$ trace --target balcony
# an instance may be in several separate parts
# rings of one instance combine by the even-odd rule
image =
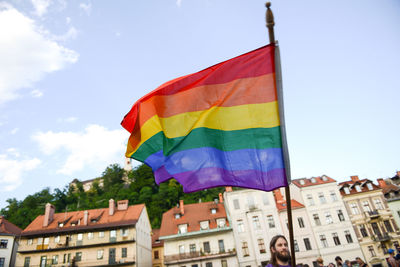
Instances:
[[[372,210],[374,211],[370,211],[367,213],[371,219],[374,219],[379,217],[380,215],[378,211],[379,210]]]
[[[209,260],[217,258],[221,258],[233,256],[236,256],[236,252],[234,248],[233,250],[230,250],[222,252],[216,252],[206,253],[199,251],[192,252],[188,253],[184,253],[172,255],[168,255],[164,256],[164,262],[170,264],[179,264],[194,261],[201,260],[205,260],[205,259]]]
[[[372,237],[373,240],[377,242],[383,242],[388,241],[392,238],[388,233],[384,233],[382,236],[382,234],[374,235]]]

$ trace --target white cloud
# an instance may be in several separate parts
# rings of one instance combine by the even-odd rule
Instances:
[[[36,168],[40,165],[41,161],[37,158],[29,159],[24,159],[24,160],[12,158],[8,155],[4,154],[0,154],[0,191],[11,191],[18,187],[22,182],[22,177],[26,171],[30,171]],[[14,155],[17,153],[15,149],[8,149],[8,153],[18,157],[20,154]]]
[[[39,132],[34,135],[33,139],[38,142],[41,151],[48,155],[53,155],[62,152],[66,159],[62,167],[56,172],[63,174],[70,175],[76,172],[84,169],[91,168],[100,171],[106,166],[112,163],[119,162],[123,158],[126,147],[126,142],[129,135],[125,130],[109,130],[99,125],[90,125],[82,132]]]
[[[66,23],[68,26],[71,22],[71,18],[70,17],[66,17]]]
[[[35,98],[39,98],[43,96],[43,92],[37,89],[35,89],[31,91],[31,96]]]
[[[183,0],[177,0],[176,3],[177,6],[180,7],[181,7],[182,1]]]
[[[92,7],[91,2],[86,3],[88,4],[82,3],[80,4],[79,7],[81,9],[89,16],[91,13],[91,9]]]
[[[44,15],[47,11],[48,8],[51,3],[51,0],[31,0],[31,1],[33,5],[35,10],[35,14],[40,17]]]
[[[69,123],[73,123],[77,121],[79,119],[75,117],[69,117],[67,118],[61,118],[57,119],[57,122],[60,123],[65,123],[65,122]]]
[[[16,134],[19,130],[19,128],[14,128],[14,129],[9,132],[13,135]]]
[[[32,86],[34,82],[41,80],[47,74],[65,68],[68,64],[75,63],[78,59],[78,54],[74,51],[66,48],[60,45],[52,39],[48,32],[36,25],[34,21],[24,15],[10,5],[5,3],[0,3],[0,100],[0,104],[10,101],[18,97],[18,91],[23,88],[27,88]]]
[[[76,38],[78,34],[78,32],[75,27],[70,27],[66,33],[62,35],[58,36],[54,36],[52,39],[56,41],[64,41],[71,40]]]

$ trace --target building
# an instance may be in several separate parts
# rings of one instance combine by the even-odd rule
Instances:
[[[383,180],[384,179],[379,179],[377,180],[379,185],[382,189],[382,192],[387,202],[389,209],[392,211],[393,217],[398,227],[399,225],[400,227],[400,187],[399,183],[400,179],[400,170],[394,177]]]
[[[38,266],[48,266],[52,265],[69,266],[74,260],[78,266],[151,266],[151,228],[146,209],[144,204],[128,206],[128,200],[118,201],[115,207],[114,200],[110,199],[108,208],[60,213],[56,213],[53,205],[46,203],[45,214],[37,217],[27,228],[22,231],[19,246],[16,263],[17,267]]]
[[[5,219],[3,216],[0,216],[0,266],[15,266],[16,252],[18,248],[18,244],[17,239],[19,235],[23,230],[21,229]]]
[[[311,222],[307,214],[307,211],[304,205],[298,201],[292,198],[291,201],[292,219],[293,223],[294,241],[294,246],[296,261],[297,265],[303,264],[307,264],[312,267],[315,261],[320,254],[313,231]],[[289,236],[288,223],[287,207],[286,198],[284,198],[282,193],[283,189],[274,190],[274,194],[276,202],[276,206],[279,214],[281,224],[283,227],[283,233],[287,238],[290,244]]]
[[[153,229],[152,234],[152,266],[155,267],[164,267],[164,248],[163,250],[164,243],[163,241],[159,239],[160,229]]]
[[[208,202],[184,205],[181,199],[179,206],[171,209],[163,214],[159,240],[164,240],[164,265],[178,267],[184,266],[199,267],[217,267],[238,266],[237,261],[235,244],[231,226],[225,210],[221,193],[219,201],[213,202]]]
[[[340,255],[344,259],[353,259],[356,257],[362,257],[363,255],[346,208],[344,203],[340,196],[336,180],[324,175],[320,177],[304,178],[292,180],[291,191],[291,195],[293,199],[299,199],[304,205],[310,220],[320,255],[326,263],[335,262],[334,258]]]
[[[283,233],[273,194],[272,192],[268,192],[249,189],[244,189],[232,191],[232,187],[227,187],[224,194],[225,200],[225,206],[228,214],[228,218],[232,221],[232,225],[237,251],[239,266],[250,267],[266,266],[270,258],[269,243],[273,236]]]
[[[371,180],[365,179],[360,180],[357,176],[351,176],[351,180],[339,183],[341,195],[346,205],[347,210],[353,223],[359,243],[364,254],[366,263],[373,267],[384,266],[388,266],[384,259],[388,257],[387,250],[391,247],[398,246],[400,238],[400,233],[398,227],[393,218],[392,213],[387,204],[382,192],[382,188],[374,184]]]

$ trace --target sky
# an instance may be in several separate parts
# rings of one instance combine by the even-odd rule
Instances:
[[[0,2],[0,208],[7,207],[6,199],[13,198],[20,200],[45,188],[63,188],[74,179],[85,180],[99,177],[108,165],[117,163],[123,166],[125,161],[124,155],[129,133],[120,126],[120,122],[136,100],[168,80],[194,72],[262,46],[268,43],[268,32],[265,26],[265,0],[151,0],[141,1],[119,0],[11,0]],[[400,0],[276,1],[272,0],[272,7],[275,18],[275,36],[280,45],[286,122],[292,179],[325,175],[340,181],[347,180],[353,175],[374,180],[393,176],[400,168],[400,26]]]

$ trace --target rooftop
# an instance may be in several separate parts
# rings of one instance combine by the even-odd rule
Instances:
[[[12,235],[18,235],[23,231],[20,228],[7,220],[2,216],[0,216],[0,236],[1,234]]]
[[[307,178],[303,178],[292,180],[293,184],[294,184],[299,187],[306,187],[324,184],[332,183],[336,183],[336,180],[333,179],[325,175],[321,175],[323,176]]]

